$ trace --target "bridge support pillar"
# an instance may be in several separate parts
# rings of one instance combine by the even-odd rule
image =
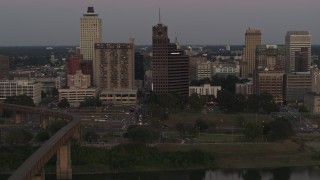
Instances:
[[[23,122],[23,114],[24,113],[20,112],[15,111],[14,113],[15,119],[15,124],[19,124]]]
[[[56,172],[56,179],[59,180],[63,179],[66,180],[70,180],[72,179],[72,175],[71,158],[71,151],[70,142],[67,142],[67,143],[59,148],[57,152]]]
[[[45,173],[44,169],[42,170],[41,170],[39,174],[38,174],[31,178],[33,179],[30,180],[45,180]]]
[[[49,117],[44,115],[41,115],[40,118],[40,124],[41,128],[46,129],[47,129],[47,128],[49,125]]]

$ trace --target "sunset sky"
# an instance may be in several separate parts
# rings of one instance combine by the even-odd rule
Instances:
[[[161,8],[162,20],[163,24],[167,25],[169,29],[169,35],[172,41],[176,33],[181,44],[207,44],[216,45],[235,44],[239,45],[244,44],[244,32],[248,27],[260,29],[262,33],[262,40],[264,44],[284,44],[284,39],[286,31],[291,30],[311,30],[312,44],[320,44],[320,0],[269,0],[265,1],[255,0],[90,0],[1,0],[0,5],[0,46],[31,45],[79,45],[79,34],[80,18],[86,11],[87,5],[93,5],[96,11],[102,19],[103,23],[103,38],[105,42],[127,42],[129,37],[136,37],[136,44],[151,44],[151,30],[152,26],[158,23],[158,9]]]

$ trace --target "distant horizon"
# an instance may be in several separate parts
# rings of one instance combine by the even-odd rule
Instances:
[[[24,45],[8,46],[1,46],[0,44],[0,48],[9,47],[78,47],[80,46],[72,45]],[[244,44],[240,45],[242,44],[220,44],[222,45],[216,44],[179,44],[182,46],[228,46],[226,45],[233,46],[244,46]],[[144,44],[135,44],[135,46],[152,46],[152,44],[148,45]],[[260,44],[263,45],[286,45],[284,44]],[[320,42],[319,44],[311,44],[311,46],[320,46]]]
[[[103,42],[127,42],[130,37],[135,37],[136,44],[143,45],[152,43],[152,27],[159,22],[158,11],[161,7],[161,22],[168,26],[169,36],[172,41],[176,35],[181,44],[244,44],[245,40],[245,30],[249,27],[262,30],[262,44],[284,44],[285,40],[285,35],[287,31],[302,30],[310,31],[313,44],[320,44],[320,24],[315,21],[319,14],[320,0],[270,0],[266,1],[246,0],[239,2],[234,2],[234,0],[200,0],[196,1],[192,0],[164,0],[160,1],[152,0],[136,0],[132,1],[118,0],[111,0],[107,1],[101,0],[57,0],[53,1],[33,0],[2,0],[0,8],[0,22],[1,26],[0,33],[0,46],[41,46],[46,43],[48,46],[76,44],[80,44],[80,19],[86,12],[88,5],[93,6],[96,12],[102,20]]]

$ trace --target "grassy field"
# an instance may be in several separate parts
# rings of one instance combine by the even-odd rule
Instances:
[[[233,114],[213,113],[206,113],[208,114],[200,113],[178,113],[174,114],[170,114],[169,120],[168,120],[163,123],[167,125],[170,127],[174,127],[176,123],[183,122],[194,122],[199,119],[203,120],[209,124],[210,125],[214,125],[220,127],[230,127],[235,126],[235,127],[239,126],[238,122],[240,118],[241,119],[245,120],[247,122],[253,122],[260,123],[264,121],[264,122],[268,122],[272,121],[272,117],[268,115],[254,114],[247,114],[243,113]]]
[[[312,156],[320,150],[310,146],[306,143],[302,145],[300,142],[295,139],[302,139],[303,141],[307,139],[318,145],[320,149],[320,143],[318,139],[310,139],[310,137],[302,137],[298,136],[293,138],[294,139],[281,142],[265,143],[217,143],[183,144],[159,144],[158,148],[163,151],[185,151],[191,149],[199,149],[211,152],[216,154],[216,162],[218,167],[223,168],[246,168],[269,167],[299,166],[305,166],[320,165],[320,159],[313,159]]]

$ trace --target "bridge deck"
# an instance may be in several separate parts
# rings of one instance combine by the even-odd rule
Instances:
[[[58,113],[54,111],[46,110],[40,110],[36,108],[31,107],[27,107],[16,105],[0,103],[0,108],[12,110],[16,110],[21,112],[34,113],[56,117],[62,117],[66,118],[71,121],[67,125],[62,128],[56,133],[48,140],[21,165],[9,178],[8,180],[29,180],[35,175],[41,171],[45,165],[57,151],[59,147],[65,144],[70,138],[74,133],[76,131],[80,128],[80,124],[81,120],[77,115],[68,113]]]

